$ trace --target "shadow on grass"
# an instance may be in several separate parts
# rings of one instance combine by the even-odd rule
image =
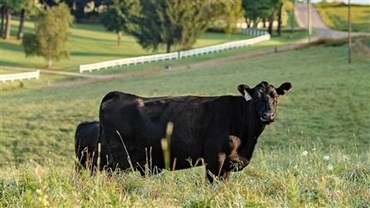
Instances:
[[[81,52],[71,52],[70,55],[73,56],[84,56],[82,57],[90,56],[94,56],[111,57],[120,58],[135,57],[135,55],[129,56],[126,55],[128,54],[114,53],[107,53],[91,52],[83,52],[79,51]]]
[[[1,51],[10,51],[19,52],[23,52],[23,46],[16,43],[10,41],[6,41],[2,40],[0,43],[1,43]]]
[[[26,64],[20,61],[8,61],[0,60],[0,66],[4,68],[9,68],[9,69],[13,68],[17,68],[17,67],[21,68],[32,69],[45,69],[46,67],[46,66],[45,62],[36,63],[32,63]],[[20,57],[20,60],[25,59],[25,57]]]
[[[88,40],[93,41],[97,41],[102,42],[102,39],[100,38],[96,38],[80,35],[73,34],[73,35],[69,37],[72,39],[80,39],[85,41]],[[117,44],[117,40],[115,39],[103,39],[104,42],[114,43]],[[132,41],[127,41],[121,40],[121,44],[126,42],[128,43],[132,43]],[[102,35],[104,35],[103,33]]]

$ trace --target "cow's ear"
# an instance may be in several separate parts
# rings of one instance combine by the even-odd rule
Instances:
[[[290,82],[286,82],[282,84],[281,85],[280,87],[276,89],[277,94],[280,95],[284,95],[285,93],[285,91],[289,91],[292,87],[292,84]]]
[[[244,84],[240,84],[238,87],[238,91],[244,96],[247,101],[251,100],[252,98],[250,94],[251,90],[252,89],[248,88],[250,87]]]

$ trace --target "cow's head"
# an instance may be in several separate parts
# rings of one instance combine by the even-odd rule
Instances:
[[[284,95],[286,91],[290,90],[292,86],[291,83],[287,82],[283,83],[280,87],[276,88],[272,85],[265,81],[264,81],[259,84],[254,87],[255,88],[250,88],[246,85],[239,85],[238,88],[239,92],[244,96],[247,101],[253,102],[257,112],[256,112],[260,120],[265,124],[269,124],[274,121],[276,115],[277,105],[278,96]]]

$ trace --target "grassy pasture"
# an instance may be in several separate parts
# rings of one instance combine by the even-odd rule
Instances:
[[[331,28],[335,30],[348,31],[348,7],[346,4],[338,3],[320,3],[315,5],[319,13],[326,24]],[[370,27],[369,22],[370,18],[369,5],[351,5],[352,31],[357,32],[370,32]]]
[[[369,131],[370,115],[369,67],[370,59],[359,56],[355,58],[352,64],[346,64],[346,45],[339,46],[321,46],[249,59],[219,62],[202,66],[197,70],[181,72],[171,72],[163,71],[154,77],[142,77],[61,88],[9,91],[1,93],[1,114],[0,181],[0,207],[74,206],[99,207],[103,206],[122,207],[126,206],[139,207],[158,207],[164,204],[169,207],[361,207],[368,207],[370,199],[370,170]],[[154,177],[142,178],[133,173],[115,176],[108,181],[101,175],[93,178],[76,176],[73,172],[73,136],[76,125],[81,121],[97,119],[100,100],[110,90],[120,90],[146,96],[173,95],[208,95],[237,94],[236,86],[242,82],[252,86],[265,79],[276,85],[286,81],[292,81],[293,90],[279,99],[278,120],[267,128],[260,138],[251,164],[244,171],[232,174],[230,181],[209,186],[204,180],[204,171],[201,167],[183,171],[167,172]]]

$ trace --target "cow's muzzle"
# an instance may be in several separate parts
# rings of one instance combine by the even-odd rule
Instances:
[[[275,118],[275,114],[273,113],[264,113],[260,118],[261,121],[265,124],[269,124],[273,122]]]

